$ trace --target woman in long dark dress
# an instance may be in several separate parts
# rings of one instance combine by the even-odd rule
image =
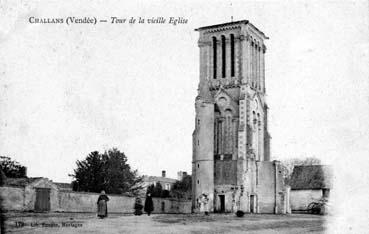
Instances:
[[[108,213],[107,207],[107,203],[109,200],[108,196],[106,195],[105,194],[105,190],[101,191],[101,195],[98,197],[97,206],[98,209],[97,214],[99,218],[103,218],[107,217]]]
[[[145,200],[144,211],[147,212],[148,216],[150,216],[150,215],[154,209],[153,204],[152,198],[150,193],[148,193]]]

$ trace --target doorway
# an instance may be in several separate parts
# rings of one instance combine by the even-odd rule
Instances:
[[[255,195],[250,195],[250,213],[255,213],[255,208],[254,210],[255,204]]]
[[[50,211],[50,189],[46,188],[36,188],[36,194],[35,211],[38,212],[45,212]]]
[[[225,195],[219,195],[220,203],[220,212],[223,212],[221,213],[225,212]]]

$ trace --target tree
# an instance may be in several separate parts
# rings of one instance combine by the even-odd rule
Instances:
[[[285,184],[289,184],[293,170],[294,166],[307,165],[319,165],[321,164],[321,160],[317,158],[313,157],[309,157],[302,159],[296,158],[292,158],[287,160],[281,161],[281,165]]]
[[[174,183],[172,188],[171,193],[170,191],[172,197],[181,198],[185,198],[189,199],[191,198],[192,184],[192,179],[191,175],[187,175],[183,177],[181,181],[178,181]]]
[[[154,189],[153,190],[152,197],[161,197],[162,190],[163,192],[162,186],[160,182],[157,182],[155,185]]]
[[[16,161],[13,160],[9,157],[4,156],[0,156],[0,170],[6,177],[13,178],[22,178],[27,177],[26,172],[26,167],[21,165],[21,164]]]
[[[156,182],[156,185],[152,184],[147,187],[147,191],[146,194],[150,193],[152,197],[159,197],[164,198],[169,197],[169,191],[164,189],[163,188],[160,182]]]
[[[111,149],[101,154],[97,151],[92,152],[85,158],[87,159],[81,161],[77,160],[77,169],[74,170],[74,174],[70,175],[74,178],[72,185],[74,191],[99,192],[104,189],[106,193],[114,194],[130,193],[134,195],[138,194],[139,190],[142,189],[141,183],[142,181],[142,177],[138,175],[137,170],[132,170],[130,166],[127,162],[127,158],[124,153],[115,148]]]

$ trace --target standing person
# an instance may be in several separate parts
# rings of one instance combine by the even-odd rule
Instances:
[[[143,207],[141,198],[137,197],[135,201],[134,207],[135,211],[134,214],[137,215],[142,215],[143,211],[142,213],[142,209]]]
[[[200,212],[204,212],[207,217],[209,214],[209,209],[208,202],[209,204],[209,199],[207,195],[208,194],[203,193],[200,197]]]
[[[150,216],[151,212],[154,210],[152,198],[150,193],[148,193],[145,200],[144,211],[147,212],[148,216]]]
[[[108,196],[106,195],[104,190],[102,190],[101,193],[102,194],[98,197],[97,206],[98,209],[97,214],[99,218],[103,218],[107,217],[108,213],[107,208],[107,203],[109,200]]]

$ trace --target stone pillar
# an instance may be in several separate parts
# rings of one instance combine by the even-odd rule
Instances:
[[[225,150],[225,119],[223,118],[221,118],[220,125],[220,142],[221,140],[220,149],[220,154],[224,154]]]
[[[259,85],[259,81],[258,83],[259,80],[259,66],[258,53],[259,55],[258,50],[258,43],[256,43],[255,46],[255,86],[257,91]]]
[[[243,36],[245,35],[240,35],[239,39],[240,49],[239,53],[240,61],[239,60],[240,68],[240,72],[239,74],[242,78],[243,79],[241,83],[244,84],[250,84],[250,60],[251,62],[250,55],[250,39],[249,35]]]
[[[274,165],[275,177],[275,191],[274,202],[275,200],[274,213],[277,214],[278,212],[278,199],[277,201],[278,197],[278,161],[273,161]]]
[[[254,75],[255,71],[255,56],[254,43],[255,42],[251,41],[251,86],[254,87],[255,77]]]
[[[264,94],[266,90],[265,85],[265,55],[264,55],[266,51],[266,49],[265,45],[262,45],[261,62],[261,75],[262,87],[262,91]]]
[[[221,41],[221,37],[217,38],[217,79],[219,78],[220,80],[223,79],[222,76],[222,50]]]
[[[238,120],[239,122],[238,118],[234,118],[233,121],[233,142],[232,149],[233,155],[232,159],[235,160],[239,157],[237,157],[238,153],[237,150],[238,134]]]
[[[242,69],[243,64],[243,60],[246,59],[243,55],[244,45],[243,47],[242,40],[244,40],[244,36],[242,35],[241,35],[238,37],[235,36],[235,76],[242,84],[242,79],[245,79],[247,75],[243,74],[243,67]]]
[[[226,76],[224,77],[228,78],[231,78],[231,50],[230,35],[228,34],[229,35],[225,35],[226,39],[225,42],[226,40]]]
[[[200,81],[203,79],[211,79],[212,72],[210,72],[210,70],[212,67],[211,57],[212,57],[209,51],[211,47],[210,43],[199,40],[198,44],[200,52]]]
[[[260,92],[261,88],[261,55],[260,46],[258,45],[257,51],[258,57],[257,55],[258,67],[258,77],[257,75],[258,79],[257,79],[258,81],[258,89]]]
[[[261,113],[260,120],[260,124],[259,128],[260,134],[260,143],[259,147],[260,157],[261,162],[262,160],[263,162],[265,158],[264,153],[264,120],[263,113]]]

